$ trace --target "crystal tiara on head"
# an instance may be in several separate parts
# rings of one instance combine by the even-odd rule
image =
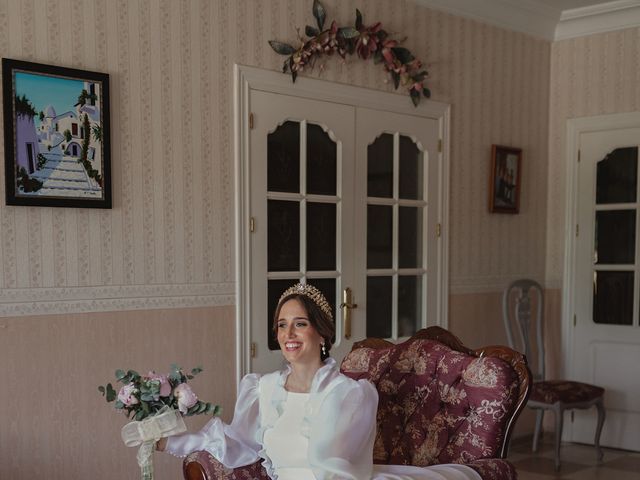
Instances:
[[[297,294],[306,296],[310,299],[333,321],[333,317],[331,308],[324,295],[315,287],[313,285],[301,283],[297,283],[286,290],[281,296],[278,303],[279,305],[283,299],[290,295]]]

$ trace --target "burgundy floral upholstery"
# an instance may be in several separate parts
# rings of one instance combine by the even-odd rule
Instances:
[[[549,404],[553,404],[559,401],[566,403],[572,403],[587,402],[596,399],[604,394],[604,388],[592,385],[574,381],[562,380],[550,380],[548,381],[534,382],[531,395],[529,400]]]
[[[527,400],[521,392],[525,382],[527,394],[531,378],[527,368],[524,381],[507,361],[493,355],[479,356],[465,347],[459,351],[433,339],[413,338],[397,346],[386,342],[382,347],[355,346],[342,362],[341,371],[353,379],[367,379],[375,385],[379,393],[379,402],[377,418],[378,429],[374,449],[374,463],[425,466],[442,463],[463,463],[477,471],[484,480],[515,480],[518,474],[509,462],[500,458],[504,453],[508,429]],[[259,463],[229,471],[206,452],[195,452],[186,458],[183,466],[186,480],[227,480],[268,479],[266,472]],[[196,463],[195,469],[187,473],[190,463]],[[450,333],[440,329],[435,333],[444,332],[454,338]]]
[[[379,392],[378,429],[374,450],[374,463],[425,466],[441,463],[468,463],[474,460],[498,456],[506,430],[505,425],[513,412],[517,401],[519,384],[517,376],[509,364],[497,358],[489,357],[480,358],[456,351],[433,340],[417,339],[384,349],[359,348],[347,355],[342,364],[342,372],[355,379],[367,379],[375,384]]]

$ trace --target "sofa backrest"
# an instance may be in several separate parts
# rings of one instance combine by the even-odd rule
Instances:
[[[354,379],[367,379],[375,385],[379,394],[376,440],[374,450],[374,463],[424,466],[442,463],[467,463],[476,459],[501,457],[506,454],[506,443],[509,432],[526,399],[530,378],[515,369],[509,362],[495,356],[482,356],[463,347],[458,350],[432,339],[413,338],[398,345],[378,341],[374,347],[355,347],[344,359],[341,366],[342,372]],[[520,354],[520,359],[528,373],[524,359]]]

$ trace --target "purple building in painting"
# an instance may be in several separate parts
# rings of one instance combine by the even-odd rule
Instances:
[[[16,116],[16,160],[18,168],[24,168],[29,175],[35,172],[37,166],[39,150],[38,140],[33,116],[29,113],[22,112],[18,112]]]

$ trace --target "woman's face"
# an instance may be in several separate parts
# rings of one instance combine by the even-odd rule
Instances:
[[[310,321],[307,312],[301,303],[295,299],[291,299],[282,305],[277,322],[277,338],[284,357],[290,364],[312,364],[320,362],[320,347],[323,342],[322,338]]]

